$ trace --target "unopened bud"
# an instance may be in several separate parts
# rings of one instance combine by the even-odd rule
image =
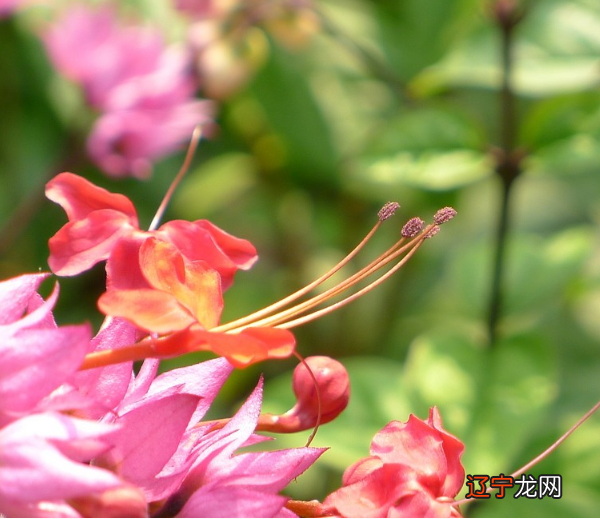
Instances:
[[[318,385],[321,404],[321,424],[327,423],[339,415],[347,406],[350,393],[350,383],[348,374],[344,366],[336,360],[326,356],[315,356],[304,359],[313,373]],[[288,413],[298,415],[307,428],[315,425],[318,417],[318,400],[315,382],[302,362],[295,368],[293,376],[293,390],[297,398],[297,405]]]
[[[451,207],[445,207],[440,209],[435,213],[434,218],[434,224],[440,225],[452,219],[457,214],[456,210]]]
[[[329,357],[323,356],[314,356],[305,359],[316,380],[316,385],[318,386],[321,406],[321,414],[319,418],[319,400],[314,381],[303,362],[294,369],[292,387],[298,401],[294,407],[282,415],[264,414],[260,415],[256,430],[291,433],[303,431],[315,427],[316,423],[322,424],[332,421],[345,409],[349,401],[350,385],[348,373],[341,363]]]
[[[381,222],[391,217],[395,214],[396,210],[400,208],[400,205],[396,202],[387,202],[380,210],[378,213],[378,217]]]
[[[424,222],[420,217],[414,217],[409,220],[406,223],[402,228],[401,235],[406,238],[410,238],[414,237],[421,232],[422,228],[423,228]]]

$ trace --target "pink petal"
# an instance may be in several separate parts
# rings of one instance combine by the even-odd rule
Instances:
[[[260,413],[262,400],[263,381],[262,376],[255,389],[240,409],[222,429],[217,431],[213,434],[206,435],[198,445],[199,456],[194,465],[194,475],[190,476],[192,480],[202,479],[207,467],[213,463],[218,464],[220,460],[225,460],[244,444],[254,431]]]
[[[427,492],[421,492],[417,491],[412,494],[404,497],[395,506],[391,507],[388,513],[388,517],[428,517],[443,518],[452,517],[453,509],[448,503],[441,503],[435,499],[432,495]]]
[[[160,359],[145,359],[140,369],[134,379],[131,381],[126,394],[120,406],[123,408],[136,402],[142,398],[147,392],[156,375],[160,363]]]
[[[119,240],[113,248],[106,265],[107,277],[107,290],[120,289],[124,290],[128,289],[150,288],[150,286],[142,273],[140,266],[140,247],[148,237],[150,233],[135,232],[137,233],[126,236]]]
[[[31,503],[42,500],[66,499],[94,492],[99,492],[122,484],[118,477],[106,470],[75,462],[71,459],[73,454],[86,461],[107,447],[99,440],[111,427],[106,425],[80,420],[57,414],[30,415],[13,423],[0,430],[0,501],[7,499],[23,503]]]
[[[411,495],[416,491],[411,483],[414,478],[414,474],[409,467],[395,464],[387,464],[369,473],[365,478],[361,479],[350,485],[344,486],[328,496],[323,503],[326,507],[332,507],[343,517],[387,517],[390,508],[406,496]]]
[[[309,468],[327,449],[309,448],[304,447],[277,451],[249,453],[235,455],[228,460],[213,464],[207,474],[210,479],[227,479],[232,484],[249,488],[259,489],[263,492],[274,493],[280,492],[295,478],[299,476]]]
[[[106,470],[74,462],[63,456],[57,448],[40,440],[28,440],[21,442],[5,443],[0,440],[0,496],[4,494],[13,500],[23,502],[33,502],[41,500],[67,499],[120,486],[122,483],[117,476]]]
[[[13,335],[19,332],[34,329],[57,329],[51,312],[58,298],[59,288],[57,283],[53,291],[45,302],[39,295],[34,293],[30,298],[28,308],[29,312],[18,320],[8,325],[0,326],[1,333]]]
[[[465,470],[461,463],[460,459],[465,447],[463,443],[454,436],[448,433],[443,429],[441,417],[437,407],[431,407],[429,416],[428,423],[438,430],[442,438],[447,467],[447,474],[441,491],[441,495],[449,497],[453,497],[457,495],[464,483],[465,475]]]
[[[116,429],[114,425],[75,418],[60,413],[50,412],[31,414],[15,421],[4,428],[0,434],[4,441],[11,442],[23,440],[27,438],[38,439],[51,443],[58,448],[61,452],[78,461],[87,461],[104,452],[108,449],[105,437]]]
[[[200,399],[194,395],[180,394],[175,394],[161,399],[151,399],[144,405],[127,412],[116,421],[121,428],[111,436],[111,440],[115,445],[108,458],[111,464],[119,467],[119,471],[127,480],[139,485],[143,485],[156,476],[175,452],[192,415]]]
[[[105,314],[112,317],[119,317],[127,320],[143,330],[160,334],[165,334],[184,329],[197,321],[193,315],[178,303],[176,298],[170,294],[152,289],[139,289],[137,290],[113,290],[102,294],[98,301],[98,307]]]
[[[152,171],[152,162],[183,147],[190,138],[195,127],[209,122],[207,106],[204,102],[190,100],[179,104],[154,107],[150,109],[137,106],[133,106],[126,110],[111,111],[103,114],[96,122],[88,139],[87,148],[90,157],[108,174],[115,177],[121,177],[130,175],[143,179],[148,177]]]
[[[219,488],[214,488],[214,484],[201,488],[191,496],[176,517],[274,517],[283,507],[288,499],[279,495],[267,494],[247,488],[226,486]]]
[[[218,325],[223,305],[223,301],[219,274],[204,261],[192,261],[186,260],[179,250],[171,244],[153,237],[146,240],[140,248],[140,265],[145,278],[153,288],[166,292],[175,297],[179,304],[189,311],[204,328],[211,328]]]
[[[72,383],[77,387],[80,393],[94,399],[95,406],[86,410],[86,416],[98,419],[118,405],[124,398],[132,378],[133,362],[125,362],[116,365],[82,371],[78,372],[74,375]],[[125,321],[118,319],[111,319],[108,325],[104,327],[92,341],[90,351],[102,351],[108,349],[114,349],[135,343],[136,337],[136,329]]]
[[[91,333],[89,325],[63,327],[56,329],[49,329],[22,331],[3,338],[0,350],[0,408],[6,411],[21,412],[30,409],[41,399],[59,386],[78,369],[87,351]]]
[[[223,358],[219,358],[190,366],[171,370],[159,375],[152,383],[148,392],[148,396],[153,396],[176,384],[181,385],[181,392],[196,395],[202,397],[190,421],[196,422],[202,419],[225,382],[233,370],[233,366]]]
[[[50,276],[47,272],[37,274],[27,274],[13,278],[0,282],[0,325],[9,324],[20,319],[28,307],[30,300],[36,293],[37,289],[43,280]]]
[[[447,473],[447,466],[443,448],[443,443],[438,431],[413,415],[411,415],[407,423],[396,421],[391,422],[374,436],[371,447],[371,454],[378,457],[385,463],[391,463],[407,465],[423,477],[432,479],[431,485],[438,485],[445,480]]]
[[[254,363],[275,358],[287,358],[293,353],[295,346],[295,339],[292,333],[287,330],[274,328],[247,328],[236,334],[220,333],[204,330],[197,326],[193,326],[187,329],[156,341],[155,348],[158,355],[167,357],[195,351],[212,351],[218,355],[224,357],[236,367],[242,368]]]

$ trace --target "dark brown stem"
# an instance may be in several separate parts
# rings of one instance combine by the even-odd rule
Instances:
[[[501,203],[497,226],[492,281],[489,304],[488,325],[488,332],[489,342],[492,347],[497,340],[498,330],[498,323],[501,316],[503,299],[502,286],[505,267],[506,245],[509,229],[509,214],[513,181],[522,173],[521,162],[523,155],[515,146],[515,138],[518,128],[518,124],[515,105],[516,99],[512,84],[514,30],[522,18],[522,13],[518,9],[515,0],[497,0],[494,6],[494,13],[501,37],[501,50],[502,80],[499,103],[500,141],[500,147],[493,151],[496,158],[496,166],[495,170],[502,184]]]

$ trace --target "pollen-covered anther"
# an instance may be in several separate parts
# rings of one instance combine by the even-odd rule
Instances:
[[[386,220],[394,215],[396,211],[401,207],[397,202],[387,202],[380,210],[378,213],[378,217],[380,221]]]
[[[445,207],[438,210],[435,214],[433,219],[435,224],[440,225],[450,220],[456,216],[457,212],[454,208],[450,207]]]
[[[433,225],[430,230],[425,234],[424,238],[426,239],[431,238],[437,234],[440,230],[440,226],[438,225]]]
[[[419,234],[423,228],[424,222],[421,218],[417,217],[413,217],[405,223],[405,224],[402,228],[401,235],[405,238],[412,238]]]

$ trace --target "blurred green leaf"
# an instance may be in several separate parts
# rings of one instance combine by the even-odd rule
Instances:
[[[433,405],[440,407],[445,428],[460,437],[464,434],[471,415],[479,397],[478,391],[479,381],[485,362],[485,346],[472,335],[448,326],[443,329],[433,330],[416,338],[411,344],[405,367],[404,387],[414,405],[413,413],[424,413]]]
[[[489,160],[482,152],[484,145],[482,132],[468,117],[446,106],[432,106],[410,110],[385,123],[383,129],[372,141],[355,167],[354,180],[384,185],[389,188],[405,185],[431,190],[445,190],[458,188],[482,179],[489,175],[492,170],[492,166]]]
[[[310,76],[303,68],[300,60],[292,58],[281,49],[274,47],[269,62],[257,76],[250,90],[260,101],[269,123],[274,131],[282,141],[282,145],[287,156],[285,170],[292,174],[301,183],[305,182],[313,186],[337,184],[337,180],[332,174],[336,167],[338,158],[332,142],[328,126],[312,94],[308,83]]]
[[[540,333],[530,332],[526,334],[500,339],[490,354],[483,369],[482,383],[478,391],[478,409],[472,416],[472,427],[470,433],[463,438],[468,447],[465,453],[464,464],[468,473],[475,474],[489,474],[508,473],[517,468],[512,465],[516,456],[529,437],[537,432],[542,420],[558,393],[556,355],[554,347]]]
[[[514,87],[519,94],[538,97],[585,90],[596,86],[598,81],[598,69],[600,46],[600,19],[598,15],[598,5],[592,0],[546,0],[542,2],[530,2],[524,21],[518,27],[518,37],[515,41],[515,55]],[[482,19],[482,24],[474,27],[468,35],[454,41],[445,57],[437,64],[424,70],[420,77],[416,79],[420,89],[433,91],[445,87],[472,87],[498,89],[500,76],[500,53],[499,32],[490,20]]]
[[[231,205],[249,189],[255,184],[256,166],[254,160],[250,155],[232,152],[220,155],[207,161],[189,173],[182,186],[175,196],[173,204],[176,211],[183,218],[192,220],[197,218],[199,214],[209,214],[221,208]]]

